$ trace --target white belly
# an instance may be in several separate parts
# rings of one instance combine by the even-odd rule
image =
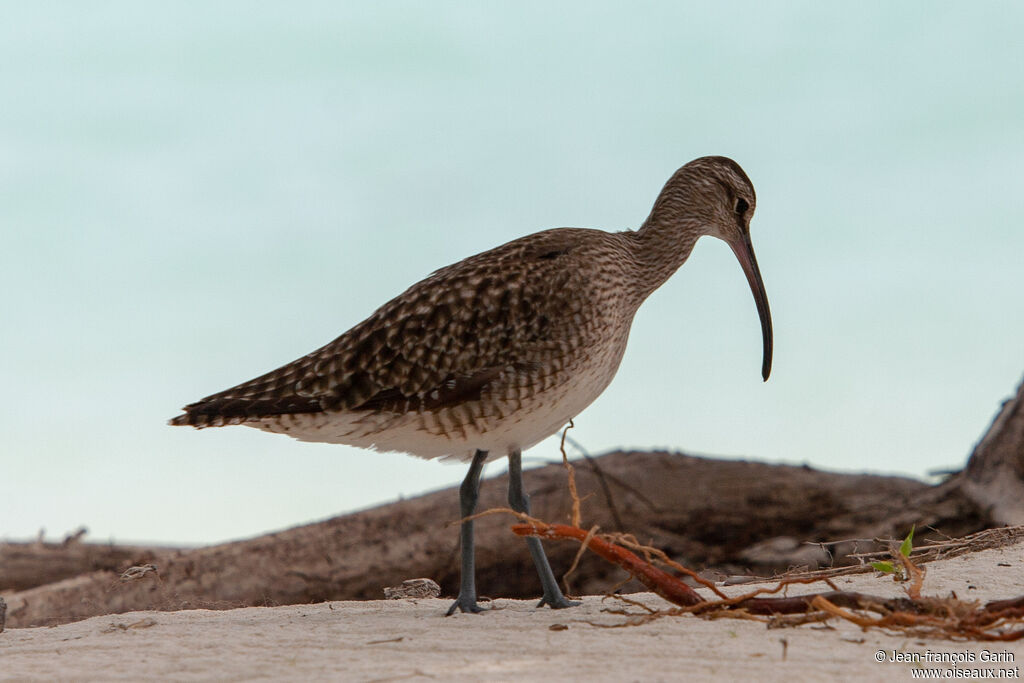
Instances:
[[[504,457],[508,452],[525,450],[556,432],[588,406],[601,394],[615,375],[624,347],[622,343],[623,349],[610,349],[593,360],[564,373],[564,380],[520,400],[484,399],[436,412],[413,412],[401,413],[346,411],[287,415],[245,423],[265,431],[285,434],[304,441],[344,444],[376,450],[405,452],[425,459],[444,458],[471,459],[477,450],[488,451],[491,458]]]

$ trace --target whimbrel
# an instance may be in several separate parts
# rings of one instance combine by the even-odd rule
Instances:
[[[240,424],[309,441],[339,443],[385,451],[400,451],[426,458],[458,458],[472,463],[460,489],[460,513],[466,519],[475,511],[482,467],[489,458],[509,457],[509,502],[515,510],[529,513],[529,498],[522,485],[521,452],[554,433],[597,398],[613,379],[624,353],[632,321],[641,303],[685,262],[700,236],[710,235],[724,240],[737,256],[754,295],[763,333],[762,377],[767,381],[772,360],[772,332],[768,303],[750,239],[749,224],[755,208],[755,192],[745,172],[730,158],[701,157],[681,167],[667,182],[639,230],[611,233],[596,229],[562,228],[533,233],[439,270],[376,310],[371,316],[325,346],[281,368],[186,406],[170,423],[200,428]],[[459,594],[449,611],[479,612],[474,575],[473,521],[461,524],[461,577]],[[560,609],[574,604],[561,594],[538,538],[526,539],[542,583],[541,604]]]

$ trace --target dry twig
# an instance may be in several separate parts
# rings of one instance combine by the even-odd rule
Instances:
[[[618,543],[616,537],[584,531],[580,527],[534,521],[512,525],[513,532],[519,535],[532,535],[547,539],[571,539],[586,543],[584,547],[625,569],[652,591],[681,608],[660,613],[636,617],[629,623],[638,623],[669,614],[692,613],[707,618],[730,616],[742,618],[758,618],[797,614],[812,616],[826,614],[846,620],[864,628],[880,628],[922,636],[975,640],[1016,640],[1024,637],[1024,596],[988,603],[982,606],[952,598],[930,598],[919,595],[925,573],[899,552],[895,553],[912,580],[906,598],[886,598],[848,591],[833,590],[823,593],[784,597],[762,597],[780,591],[790,585],[816,582],[818,578],[787,579],[770,588],[763,588],[735,597],[724,597],[716,591],[718,599],[706,600],[679,579],[654,566]],[[643,552],[657,557],[659,550],[640,547]]]

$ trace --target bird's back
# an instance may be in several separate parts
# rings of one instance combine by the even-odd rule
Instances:
[[[377,309],[371,316],[323,347],[276,370],[187,406],[171,424],[201,427],[243,424],[304,439],[407,452],[423,457],[470,457],[477,448],[501,454],[510,449],[524,449],[553,433],[597,397],[610,382],[621,359],[637,302],[631,295],[634,272],[630,242],[634,233],[608,233],[597,230],[562,228],[532,234],[439,270]]]

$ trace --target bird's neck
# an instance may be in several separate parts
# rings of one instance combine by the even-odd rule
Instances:
[[[637,268],[637,292],[640,296],[638,305],[675,273],[688,258],[701,234],[699,220],[680,216],[674,212],[659,212],[657,206],[637,232],[633,233],[633,253]]]

